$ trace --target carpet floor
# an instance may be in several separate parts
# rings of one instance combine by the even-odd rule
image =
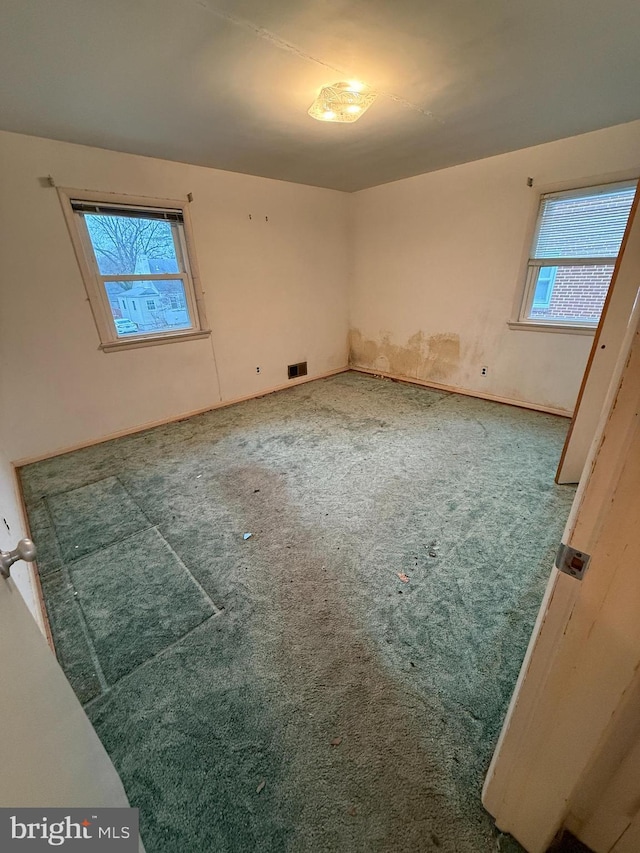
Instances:
[[[383,853],[417,851],[472,853],[520,850],[513,840],[499,835],[480,803],[480,790],[537,613],[575,490],[553,484],[553,476],[568,424],[564,419],[462,396],[380,380],[350,372],[24,467],[20,474],[58,658],[123,780],[132,805],[139,807],[146,853],[280,853]]]

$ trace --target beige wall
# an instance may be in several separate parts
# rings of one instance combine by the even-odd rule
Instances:
[[[0,133],[0,255],[3,261],[0,288],[0,360],[6,373],[0,397],[7,456],[12,460],[47,453],[124,430],[272,388],[287,382],[286,364],[308,359],[310,376],[344,367],[347,362],[347,195],[337,192],[8,133]],[[212,338],[103,354],[55,189],[42,187],[38,179],[51,174],[59,186],[168,198],[183,198],[192,191],[191,215]],[[212,342],[218,362],[219,386],[212,353]]]
[[[524,282],[524,271],[540,192],[640,174],[640,120],[636,122],[419,176],[357,193],[353,200],[355,258],[350,302],[351,360],[356,365],[567,411],[573,408],[593,336],[509,329],[507,323]],[[534,178],[534,188],[526,186],[529,175]],[[481,366],[488,366],[487,377],[481,377]]]
[[[347,298],[350,287],[351,361],[356,365],[558,410],[572,410],[592,336],[513,330],[507,326],[522,287],[525,262],[540,191],[640,174],[640,121],[412,178],[348,196],[344,193],[0,132],[1,206],[0,358],[6,377],[0,394],[6,454],[12,460],[44,454],[286,384],[286,364],[307,359],[311,377],[347,364]],[[213,339],[199,340],[104,354],[98,348],[99,341],[55,190],[41,186],[39,179],[50,174],[60,186],[171,198],[195,194],[191,210],[198,259]]]

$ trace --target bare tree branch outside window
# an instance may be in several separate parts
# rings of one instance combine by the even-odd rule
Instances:
[[[84,216],[89,231],[101,274],[105,275],[134,274],[141,269],[141,265],[144,261],[163,260],[174,260],[176,273],[178,271],[171,225],[165,221],[113,215],[91,215]],[[122,282],[121,287],[125,290],[131,289],[132,282]]]

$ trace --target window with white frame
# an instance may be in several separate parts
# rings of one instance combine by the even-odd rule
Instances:
[[[634,181],[546,194],[541,198],[519,321],[544,326],[583,328],[596,328],[610,284],[637,185]]]
[[[189,233],[186,203],[178,202],[168,204],[147,200],[142,204],[122,202],[106,196],[61,190],[60,194],[102,344],[103,350],[116,349],[135,344],[156,343],[207,334],[202,294],[195,280],[193,252]]]

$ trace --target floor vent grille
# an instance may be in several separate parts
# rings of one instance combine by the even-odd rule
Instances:
[[[294,364],[288,366],[288,378],[290,379],[308,375],[307,374],[307,361]]]

